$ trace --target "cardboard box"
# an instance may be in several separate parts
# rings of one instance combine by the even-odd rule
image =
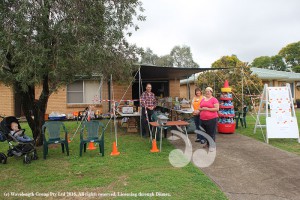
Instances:
[[[126,106],[122,107],[122,113],[127,114],[133,114],[134,113],[133,108],[132,106]]]

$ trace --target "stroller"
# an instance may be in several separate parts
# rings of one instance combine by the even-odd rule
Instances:
[[[37,152],[34,146],[34,142],[33,140],[24,142],[17,139],[18,138],[12,135],[14,134],[11,134],[11,123],[15,122],[16,123],[18,124],[18,128],[23,131],[24,134],[25,130],[26,129],[21,129],[21,127],[16,117],[12,116],[8,117],[6,117],[1,121],[0,126],[0,141],[3,142],[7,140],[7,141],[9,145],[9,149],[7,155],[9,157],[15,156],[19,157],[24,156],[23,161],[25,164],[29,164],[32,160],[36,160],[38,159]],[[2,159],[3,153],[1,153],[0,156],[1,161],[6,163],[6,158],[4,160],[4,156]],[[5,154],[3,155],[6,157]]]

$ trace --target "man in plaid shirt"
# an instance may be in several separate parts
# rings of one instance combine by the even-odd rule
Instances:
[[[140,101],[142,108],[142,116],[141,114],[142,120],[142,133],[143,137],[147,137],[146,132],[146,128],[148,125],[147,117],[148,115],[148,117],[149,123],[151,120],[151,116],[153,113],[156,106],[156,101],[155,94],[151,92],[152,87],[150,83],[147,83],[146,87],[146,91],[142,93],[140,100]],[[146,117],[146,113],[147,115]],[[147,110],[147,113],[146,112]]]

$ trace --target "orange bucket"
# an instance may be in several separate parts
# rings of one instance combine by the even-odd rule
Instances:
[[[49,114],[45,114],[44,116],[44,120],[48,120],[49,118]]]

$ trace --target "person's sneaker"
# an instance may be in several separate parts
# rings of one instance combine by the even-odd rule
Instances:
[[[200,142],[200,139],[196,139],[195,142]]]

